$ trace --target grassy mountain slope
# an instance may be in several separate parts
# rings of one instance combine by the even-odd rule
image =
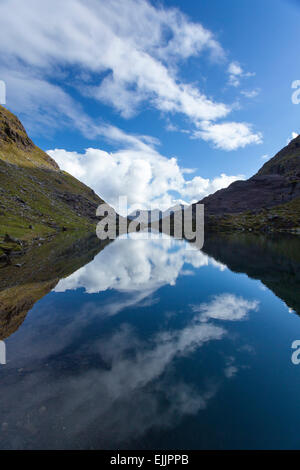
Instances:
[[[63,228],[67,229],[94,230],[97,220],[95,215],[97,206],[104,201],[91,189],[67,173],[60,170],[55,161],[32,142],[18,118],[0,105],[0,239],[7,233],[11,236],[30,243],[34,238],[48,236],[55,233]]]

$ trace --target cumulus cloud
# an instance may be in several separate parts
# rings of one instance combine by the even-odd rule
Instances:
[[[190,200],[190,202],[197,202],[200,196],[202,198],[209,194],[213,193],[220,189],[227,187],[233,182],[237,180],[244,179],[246,175],[239,174],[241,175],[231,176],[227,175],[223,173],[218,177],[211,179],[207,179],[197,176],[192,179],[193,180],[186,181],[184,186],[181,192],[182,195]]]
[[[159,208],[163,210],[182,202],[187,203],[198,201],[207,195],[219,189],[226,187],[237,179],[243,179],[243,175],[232,176],[224,174],[212,179],[207,179],[196,176],[188,181],[185,175],[190,173],[185,169],[180,168],[176,158],[168,158],[160,154],[150,142],[142,138],[125,135],[114,128],[108,128],[106,136],[124,145],[124,149],[111,153],[99,149],[89,148],[83,153],[71,152],[61,149],[48,150],[48,153],[63,169],[82,181],[97,192],[108,203],[117,209],[119,195],[128,197],[129,212],[139,209]]]
[[[204,122],[199,125],[200,129],[194,132],[194,138],[201,138],[206,141],[211,141],[216,148],[228,151],[237,150],[238,148],[242,148],[250,144],[258,144],[262,143],[262,135],[260,132],[254,133],[251,125],[247,123],[227,122],[219,123]]]

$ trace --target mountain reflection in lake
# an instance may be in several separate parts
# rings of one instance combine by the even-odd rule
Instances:
[[[186,242],[165,238],[143,240],[143,234],[135,234],[130,240],[119,238],[96,255],[95,241],[86,241],[74,248],[73,264],[66,269],[65,263],[50,276],[46,265],[40,267],[40,278],[25,279],[16,286],[5,284],[0,299],[5,308],[4,337],[7,351],[7,365],[1,365],[0,448],[22,448],[172,449],[300,448],[298,435],[300,368],[291,363],[291,343],[300,338],[299,295],[300,261],[299,240],[295,237],[267,238],[241,235],[207,239],[203,251],[187,248]],[[67,247],[55,257],[60,260],[69,259],[72,249]],[[26,317],[25,293],[31,285],[30,310]],[[17,310],[7,292],[14,292],[21,291],[22,303],[14,293]],[[37,299],[51,289],[50,293],[34,304]],[[23,319],[15,323],[14,316]],[[40,291],[41,280],[45,292]]]

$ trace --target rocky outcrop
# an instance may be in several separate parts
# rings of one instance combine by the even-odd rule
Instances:
[[[11,151],[14,147],[27,153],[33,152],[37,148],[27,134],[25,129],[19,119],[5,108],[0,105],[0,148],[4,153],[7,146],[11,146]],[[49,155],[44,152],[40,151],[40,156],[44,161],[44,165],[50,169],[59,170],[59,166]],[[25,156],[28,158],[28,155]]]
[[[92,191],[91,196],[96,200],[91,200],[84,196],[80,194],[68,193],[61,193],[57,192],[57,197],[70,207],[76,214],[83,217],[87,217],[92,220],[97,220],[96,214],[96,210],[99,204],[96,194]]]
[[[32,141],[28,136],[24,128],[19,119],[7,110],[0,105],[0,144],[4,142],[9,143],[14,143],[19,147],[25,150],[29,151],[35,147]]]

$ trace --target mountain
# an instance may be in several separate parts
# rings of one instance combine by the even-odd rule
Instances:
[[[218,191],[198,202],[204,204],[206,219],[206,229],[217,230],[246,229],[255,230],[298,230],[300,226],[300,136],[298,136],[266,163],[262,167],[254,176],[245,181],[236,181],[227,188]]]
[[[158,209],[153,209],[155,210],[137,210],[128,215],[128,219],[130,220],[134,220],[138,219],[140,223],[143,223],[148,224],[149,221],[150,223],[150,220],[155,221],[160,220],[162,217],[163,213],[162,211]]]
[[[94,231],[97,222],[96,209],[104,201],[94,193],[95,192],[69,174],[61,170],[55,161],[48,155],[36,146],[28,136],[19,119],[5,108],[0,106],[0,247],[11,238],[21,239],[23,244],[30,243],[35,239],[47,237],[62,230],[76,229],[86,231]],[[5,234],[9,235],[6,240],[1,241]]]
[[[184,208],[189,206],[184,206],[183,204],[179,204],[172,207],[164,211],[158,210],[160,209],[148,210],[138,210],[131,213],[128,217],[128,219],[132,220],[136,220],[137,218],[140,223],[142,223],[147,224],[151,222],[156,222],[170,215],[174,212],[180,210],[184,210]]]

